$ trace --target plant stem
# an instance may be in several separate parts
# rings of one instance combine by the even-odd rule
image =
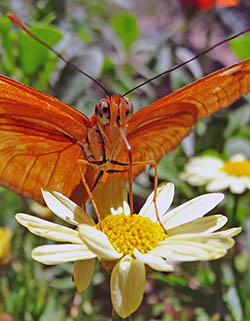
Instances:
[[[238,222],[239,224],[237,217],[237,210],[240,197],[239,195],[234,195],[234,200],[233,211],[232,215],[231,226],[235,226]]]
[[[223,292],[222,287],[223,289],[222,280],[222,275],[221,266],[218,262],[214,261],[215,262],[211,262],[211,265],[213,270],[215,274],[215,291],[217,298],[218,296],[217,304],[216,308],[219,313],[221,316],[221,321],[225,321],[224,317],[229,311],[223,299]]]
[[[234,279],[235,287],[240,303],[243,315],[244,317],[245,315],[246,309],[244,296],[242,292],[243,292],[243,290],[240,283],[240,274],[237,269],[235,263],[235,258],[232,258],[231,265],[232,272],[234,276]],[[234,205],[233,209],[232,222],[233,226],[238,223],[239,223],[236,216],[237,214],[237,210],[240,197],[239,195],[234,195]]]
[[[243,290],[240,284],[240,277],[239,273],[236,268],[234,259],[232,259],[231,266],[232,272],[234,276],[235,286],[236,291],[238,296],[241,307],[242,312],[243,316],[243,318],[246,314],[246,309],[244,296],[242,292],[243,292]]]

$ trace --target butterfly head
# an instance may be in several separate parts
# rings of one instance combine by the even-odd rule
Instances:
[[[117,124],[119,126],[123,127],[128,119],[130,118],[133,113],[134,108],[132,103],[128,98],[116,95],[115,95],[110,98],[108,95],[106,98],[102,98],[97,104],[95,109],[95,113],[98,120],[98,121],[104,125],[113,125]]]

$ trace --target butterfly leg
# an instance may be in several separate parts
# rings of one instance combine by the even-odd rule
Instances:
[[[131,214],[133,214],[134,210],[133,209],[133,190],[132,186],[133,182],[133,175],[132,168],[133,164],[132,155],[132,150],[130,145],[122,128],[120,127],[119,126],[120,133],[125,144],[128,152],[129,160],[128,180],[129,182],[129,202]]]
[[[166,229],[165,228],[161,222],[156,202],[157,195],[158,177],[157,166],[157,162],[153,160],[147,160],[149,161],[144,161],[127,163],[122,163],[117,161],[113,161],[110,163],[117,165],[122,166],[131,166],[131,168],[134,166],[144,166],[149,165],[154,167],[155,174],[154,179],[154,192],[153,201],[155,209],[156,216],[159,223],[166,233],[167,233]],[[111,170],[107,171],[110,173],[119,172],[125,172],[130,170],[130,168],[129,169],[121,170]],[[131,183],[132,181],[133,175],[132,168],[131,171]],[[130,160],[132,161],[132,159],[128,159]],[[132,191],[131,194],[132,196]],[[132,211],[131,214],[133,213]]]
[[[165,228],[160,219],[158,210],[156,201],[157,195],[158,177],[157,166],[157,162],[153,160],[147,160],[149,161],[145,161],[135,162],[131,165],[134,166],[144,166],[149,165],[154,167],[155,174],[154,179],[154,191],[153,202],[157,219],[159,223],[165,232],[166,234],[167,232]]]
[[[83,184],[85,188],[89,198],[95,210],[100,227],[101,231],[102,229],[101,218],[97,205],[95,201],[92,193],[85,178],[85,176],[86,166],[89,165],[89,162],[84,160],[79,159],[78,162],[81,178]]]

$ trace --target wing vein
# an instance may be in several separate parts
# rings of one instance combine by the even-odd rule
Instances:
[[[49,178],[48,177],[48,181],[46,185],[47,186],[49,186],[52,178],[54,174],[56,171],[56,167],[57,167],[60,155],[61,152],[58,152],[57,155],[54,166]]]
[[[36,156],[31,164],[31,165],[24,177],[23,181],[20,187],[20,191],[22,195],[23,191],[23,189],[26,182],[30,173],[31,173],[32,169],[33,168],[35,164],[38,159],[38,156]]]

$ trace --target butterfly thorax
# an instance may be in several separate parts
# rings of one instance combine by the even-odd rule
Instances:
[[[99,170],[107,171],[112,169],[114,167],[114,163],[121,150],[124,149],[124,141],[121,132],[122,130],[126,137],[127,128],[126,124],[133,112],[133,105],[127,98],[120,96],[112,96],[101,99],[96,106],[95,112],[90,120],[90,125],[87,129],[87,140],[83,147],[87,160],[94,165],[98,166]]]

